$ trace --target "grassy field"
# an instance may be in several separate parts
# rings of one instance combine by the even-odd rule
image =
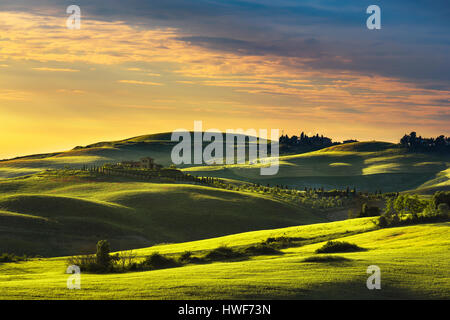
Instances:
[[[24,262],[0,264],[0,296],[4,299],[256,299],[334,299],[373,299],[390,298],[395,299],[450,298],[450,261],[449,250],[450,242],[449,223],[430,224],[384,229],[376,229],[373,217],[345,221],[252,232],[193,242],[169,245],[162,245],[139,250],[139,256],[153,252],[168,253],[180,253],[186,250],[198,251],[211,249],[225,244],[231,247],[259,242],[270,237],[284,236],[305,238],[311,240],[311,244],[282,250],[283,254],[272,256],[257,256],[245,261],[213,263],[152,271],[102,275],[81,274],[81,290],[70,290],[66,289],[65,258],[37,259]],[[323,245],[324,238],[345,240],[368,250],[359,252],[330,254],[348,259],[342,262],[305,262],[304,258],[321,256],[314,251]],[[366,270],[369,265],[378,265],[381,270],[381,290],[367,290],[366,285],[367,275]]]
[[[280,156],[280,170],[276,176],[260,176],[260,165],[227,165],[207,166],[185,165],[183,170],[194,175],[218,177],[272,185],[281,184],[299,188],[312,187],[329,189],[355,187],[359,190],[375,192],[380,189],[384,192],[412,190],[419,188],[432,189],[435,184],[440,188],[449,188],[448,170],[450,161],[449,155],[414,153],[408,152],[397,145],[391,143],[371,141],[339,145],[313,152]],[[167,166],[171,163],[170,154],[175,143],[170,141],[170,133],[152,134],[119,141],[97,143],[84,147],[78,147],[73,150],[45,155],[37,155],[4,161],[0,161],[0,178],[8,178],[22,176],[38,172],[49,168],[58,169],[68,167],[79,168],[85,165],[97,165],[124,160],[135,160],[145,156],[151,156],[160,164]]]
[[[88,172],[70,171],[54,171],[0,181],[0,252],[13,252],[17,254],[38,254],[50,256],[90,252],[95,248],[96,241],[102,238],[109,239],[116,248],[121,249],[142,247],[164,242],[178,242],[202,239],[247,231],[323,222],[324,218],[315,214],[309,210],[259,194],[231,191],[195,185],[155,182],[139,182],[127,179],[91,176]]]
[[[450,245],[449,222],[380,229],[375,225],[376,217],[332,222],[328,220],[344,219],[350,206],[360,209],[359,198],[345,206],[324,208],[309,207],[274,193],[235,191],[156,178],[150,181],[139,181],[135,178],[106,176],[75,169],[85,165],[96,165],[151,156],[160,164],[169,165],[172,145],[167,134],[158,134],[111,142],[104,142],[63,152],[0,161],[0,253],[37,254],[50,258],[33,258],[27,261],[0,264],[0,299],[305,299],[450,298]],[[271,177],[260,177],[260,165],[201,166],[183,168],[184,172],[200,176],[220,177],[237,187],[248,182],[304,188],[346,189],[356,187],[358,191],[412,191],[427,197],[436,191],[450,189],[448,156],[407,152],[397,145],[381,142],[363,142],[340,145],[309,153],[281,156],[279,174]],[[240,248],[278,237],[301,239],[297,245],[282,249],[280,254],[248,257],[239,261],[195,264],[169,269],[99,275],[83,273],[81,290],[67,290],[66,256],[93,253],[98,239],[108,239],[114,251],[134,249],[140,260],[155,252],[176,257],[189,250],[199,256],[221,246]],[[329,240],[349,241],[365,249],[359,252],[330,254],[331,258],[322,258],[314,251]],[[367,269],[371,264],[381,267],[382,289],[373,291],[366,289]],[[383,208],[384,200],[380,198],[377,203],[368,203]]]
[[[433,154],[409,153],[393,144],[381,142],[360,142],[336,146],[309,153],[294,155],[281,156],[279,160],[279,171],[277,175],[268,177],[261,176],[259,167],[246,165],[212,166],[206,168],[202,166],[182,169],[192,174],[227,178],[262,183],[289,185],[296,188],[312,187],[330,189],[336,188],[341,189],[354,186],[359,190],[369,191],[373,192],[380,189],[384,192],[402,191],[414,189],[424,185],[433,186],[437,177],[441,186],[449,186],[448,175],[441,173],[449,168],[450,159],[446,156]]]

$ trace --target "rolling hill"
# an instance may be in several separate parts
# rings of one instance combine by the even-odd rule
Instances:
[[[29,253],[50,256],[73,254],[92,251],[97,241],[102,238],[109,239],[116,248],[123,249],[142,247],[164,242],[178,242],[201,239],[247,231],[321,222],[325,219],[297,206],[261,195],[188,184],[138,182],[128,179],[91,177],[87,172],[70,172],[65,175],[58,171],[50,172],[0,181],[0,252]]]
[[[448,176],[445,172],[449,167],[450,159],[449,155],[426,153],[412,153],[393,143],[372,141],[343,144],[313,152],[280,156],[280,170],[276,176],[260,176],[260,165],[221,165],[207,166],[189,165],[181,166],[185,172],[201,176],[211,176],[271,185],[281,184],[302,189],[306,187],[323,187],[327,189],[353,187],[365,191],[372,191],[382,190],[383,192],[402,191],[417,189],[426,191],[433,190],[435,184],[440,188],[448,188]],[[151,156],[159,163],[166,166],[171,164],[170,154],[175,142],[170,141],[171,132],[136,137],[119,141],[97,143],[83,147],[77,147],[70,151],[41,155],[36,155],[0,161],[0,178],[8,178],[29,175],[50,168],[79,168],[85,165],[97,165],[124,160],[135,160],[145,156]]]
[[[283,249],[282,254],[274,255],[256,256],[244,261],[191,264],[183,267],[150,271],[113,274],[81,274],[81,290],[66,290],[67,279],[65,258],[38,259],[22,262],[0,264],[0,296],[5,299],[284,299],[448,299],[450,295],[450,278],[448,272],[450,265],[448,250],[450,243],[449,222],[382,229],[375,228],[374,217],[337,222],[252,232],[193,242],[157,246],[136,251],[141,256],[156,252],[167,254],[180,254],[187,250],[194,252],[213,249],[225,244],[230,247],[260,243],[269,237],[299,237],[308,240],[310,244]],[[366,251],[329,254],[346,260],[341,261],[307,259],[320,256],[314,251],[330,239],[352,242]],[[366,286],[368,275],[366,271],[369,265],[377,265],[381,271],[381,290],[368,290]]]
[[[448,176],[441,173],[449,168],[450,159],[448,155],[416,153],[409,152],[395,144],[380,142],[359,142],[335,146],[317,151],[302,154],[282,156],[279,159],[279,173],[274,176],[260,176],[258,165],[234,165],[184,168],[184,171],[192,174],[227,178],[273,185],[278,184],[287,185],[301,189],[305,187],[312,187],[330,189],[336,188],[355,187],[360,190],[373,192],[379,190],[386,192],[412,190],[424,185],[432,186],[437,177],[441,187],[448,186]]]

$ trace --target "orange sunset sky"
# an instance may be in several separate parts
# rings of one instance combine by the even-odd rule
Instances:
[[[66,1],[43,1],[44,5],[32,9],[32,1],[10,1],[0,6],[0,159],[29,154],[63,150],[104,140],[116,140],[144,134],[172,131],[179,128],[193,129],[193,120],[202,120],[204,129],[268,129],[277,128],[289,134],[320,133],[339,141],[345,139],[398,141],[402,135],[413,130],[426,137],[449,133],[449,90],[447,72],[448,36],[436,34],[427,42],[418,34],[423,46],[403,35],[411,33],[398,25],[389,26],[389,14],[381,31],[369,31],[365,26],[365,5],[347,7],[350,18],[333,26],[333,7],[315,8],[321,20],[299,20],[281,6],[295,6],[295,1],[281,1],[278,7],[272,9],[274,16],[266,16],[264,8],[271,9],[268,1],[250,1],[247,7],[207,7],[186,18],[191,2],[178,0],[172,6],[158,7],[158,15],[144,15],[130,9],[121,12],[119,3],[103,14],[101,8],[81,1],[82,25],[81,30],[69,30],[66,26]],[[402,54],[407,59],[404,66],[395,61],[402,61]]]

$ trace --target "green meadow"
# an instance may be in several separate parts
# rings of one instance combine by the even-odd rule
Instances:
[[[377,225],[378,217],[347,219],[347,211],[359,212],[364,201],[384,211],[385,198],[377,192],[413,193],[426,200],[436,191],[449,190],[449,158],[440,154],[408,152],[397,145],[381,142],[348,143],[312,152],[280,156],[278,175],[271,177],[260,177],[260,167],[264,164],[248,165],[184,166],[182,172],[193,176],[221,178],[227,187],[160,177],[148,180],[131,177],[99,174],[82,168],[150,156],[158,163],[168,166],[173,145],[168,133],[142,136],[120,141],[99,143],[66,151],[0,161],[0,252],[29,256],[24,261],[0,262],[0,299],[423,299],[448,299],[450,295],[450,250],[449,221],[381,228]],[[81,290],[68,290],[66,286],[68,257],[95,253],[97,240],[107,239],[115,252],[129,252],[132,248],[138,262],[155,253],[176,259],[188,252],[197,257],[203,257],[218,248],[237,250],[268,243],[269,239],[295,239],[290,244],[264,254],[258,252],[242,258],[219,261],[190,262],[173,268],[95,274],[84,271],[81,276]],[[330,240],[347,242],[362,247],[362,251],[319,254],[315,251]],[[381,290],[367,290],[367,267],[375,265],[381,269]],[[333,196],[322,202],[323,195],[311,189],[356,189],[352,196]],[[276,185],[289,186],[286,190]]]
[[[67,254],[87,253],[93,250],[98,239],[108,238],[116,249],[123,249],[141,247],[163,242],[177,242],[202,239],[246,231],[322,222],[326,220],[305,209],[267,196],[181,183],[138,182],[128,179],[92,176],[80,171],[51,171],[39,174],[0,181],[0,217],[2,232],[0,236],[0,252],[13,252],[19,254],[38,254],[48,256]]]
[[[187,243],[161,245],[135,251],[140,255],[156,252],[175,254],[186,251],[199,252],[223,245],[236,246],[258,243],[267,238],[280,236],[301,237],[310,240],[312,244],[280,250],[282,254],[270,256],[256,256],[244,261],[220,262],[205,264],[193,264],[176,268],[148,271],[111,274],[81,274],[81,290],[68,290],[65,285],[69,275],[65,274],[66,264],[65,258],[35,259],[23,262],[0,264],[0,296],[4,299],[387,299],[437,299],[448,298],[450,294],[449,223],[430,224],[384,229],[377,229],[372,217],[353,220],[246,233]],[[330,254],[347,259],[342,261],[305,262],[307,258],[324,255],[314,251],[325,243],[319,240],[324,238],[337,239],[353,243],[367,250],[360,252]],[[369,265],[377,265],[381,270],[381,290],[368,290],[366,286],[367,275],[366,270]]]
[[[279,172],[273,177],[261,177],[259,166],[241,165],[205,166],[186,168],[182,170],[188,173],[255,182],[265,184],[277,184],[290,185],[298,188],[311,187],[323,187],[327,189],[340,188],[344,186],[356,187],[360,190],[370,191],[381,190],[385,192],[393,192],[410,190],[422,186],[432,190],[437,183],[440,190],[449,188],[448,175],[449,159],[440,155],[417,153],[410,153],[394,144],[379,142],[360,142],[335,146],[317,151],[300,154],[281,156],[279,160]]]

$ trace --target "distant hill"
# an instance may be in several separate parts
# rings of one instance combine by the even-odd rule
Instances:
[[[429,188],[432,180],[439,178],[440,187],[446,184],[448,179],[447,175],[438,175],[447,168],[450,161],[450,155],[444,154],[412,152],[398,144],[376,141],[356,142],[337,145],[312,152],[280,156],[280,172],[274,176],[260,176],[260,165],[199,166],[193,165],[180,166],[187,172],[196,175],[220,177],[272,185],[281,184],[297,188],[312,187],[323,187],[327,189],[353,187],[365,191],[405,191],[423,186]],[[95,143],[87,146],[80,146],[65,152],[29,156],[0,162],[0,178],[8,178],[28,175],[50,168],[62,168],[67,167],[80,168],[84,165],[101,165],[105,163],[126,160],[134,160],[148,156],[154,158],[157,163],[167,166],[172,163],[170,155],[175,142],[170,141],[171,133],[161,133],[157,134],[145,135],[117,141]]]
[[[241,165],[218,166],[185,168],[184,171],[193,174],[227,178],[273,185],[279,184],[299,188],[310,187],[330,189],[336,188],[341,189],[347,186],[351,188],[355,187],[361,191],[373,191],[382,190],[383,192],[400,191],[415,189],[431,180],[435,179],[441,172],[449,167],[450,157],[431,153],[412,153],[396,144],[384,142],[373,141],[371,142],[357,142],[333,146],[318,151],[295,155],[281,156],[278,175],[272,176],[260,176],[258,167]],[[448,176],[440,176],[440,186],[448,184]]]
[[[7,178],[27,175],[41,171],[49,168],[54,169],[67,167],[80,168],[84,165],[100,165],[111,162],[117,162],[125,160],[136,160],[140,158],[149,156],[155,159],[156,163],[166,166],[172,165],[171,156],[172,147],[179,142],[171,142],[171,132],[162,133],[139,136],[123,140],[96,143],[85,146],[78,146],[68,151],[26,156],[7,160],[0,161],[0,178]],[[205,142],[204,145],[210,144]],[[184,167],[190,166],[186,164]]]

